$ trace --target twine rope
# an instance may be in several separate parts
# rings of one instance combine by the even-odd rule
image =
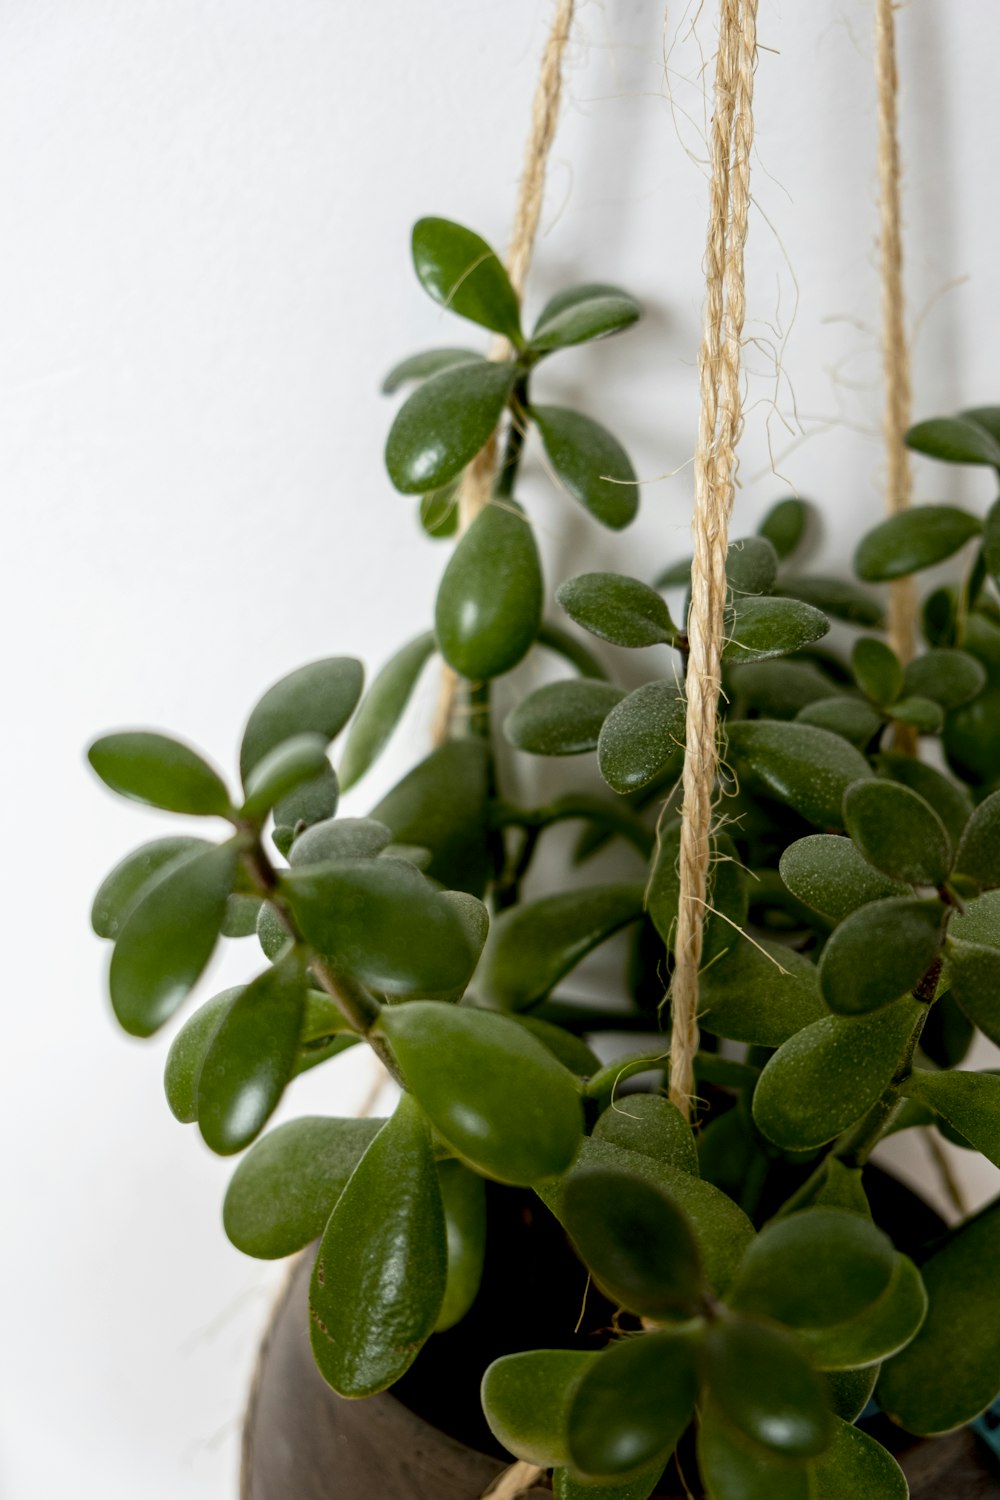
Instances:
[[[514,290],[521,298],[532,258],[543,202],[547,163],[557,127],[562,89],[563,62],[573,21],[575,0],[557,0],[556,10],[543,53],[540,72],[533,101],[532,116],[505,267]],[[458,537],[465,532],[490,499],[497,466],[497,442],[495,433],[465,471],[458,498]],[[441,685],[432,728],[433,744],[440,745],[446,740],[454,712],[459,680],[457,675],[447,663],[443,664]],[[511,345],[502,337],[494,339],[488,357],[499,361],[510,357]]]
[[[891,516],[909,508],[912,497],[912,473],[904,440],[911,413],[911,386],[908,348],[906,339],[902,273],[901,170],[898,136],[898,74],[896,65],[894,0],[875,0],[875,53],[878,117],[878,159],[882,293],[882,339],[885,389],[883,425],[886,459],[886,509]],[[888,641],[905,666],[914,653],[916,593],[912,576],[890,583]]]
[[[483,1500],[516,1500],[532,1487],[546,1470],[525,1461],[518,1461],[505,1471],[496,1482],[485,1493]]]
[[[749,215],[757,0],[720,0],[719,40],[716,61],[714,111],[710,136],[710,193],[706,259],[706,305],[698,366],[701,403],[695,463],[695,496],[692,528],[694,547],[688,632],[690,651],[686,682],[686,743],[679,864],[679,906],[671,997],[672,1007],[670,1098],[685,1117],[689,1117],[698,1042],[698,975],[701,961],[711,847],[711,822],[718,761],[717,728],[726,599],[726,555],[737,468],[735,450],[742,426],[740,374],[745,301],[744,253]]]

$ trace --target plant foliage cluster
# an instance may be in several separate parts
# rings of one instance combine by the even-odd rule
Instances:
[[[907,1492],[895,1460],[854,1422],[871,1397],[910,1433],[938,1434],[976,1417],[1000,1391],[1000,1199],[909,1258],[871,1218],[864,1167],[885,1134],[924,1125],[1000,1164],[1000,1075],[960,1068],[977,1031],[1000,1043],[1000,501],[983,522],[956,505],[924,505],[876,525],[857,545],[854,582],[798,570],[809,507],[786,498],[729,551],[723,761],[701,994],[698,1106],[691,1126],[664,1097],[684,735],[685,615],[671,616],[663,592],[686,584],[686,561],[648,579],[598,572],[562,580],[550,611],[532,521],[514,496],[524,439],[536,432],[559,490],[606,528],[624,528],[638,509],[636,477],[620,442],[590,416],[535,399],[549,357],[634,324],[637,302],[612,285],[578,286],[550,299],[529,334],[498,256],[473,232],[439,218],[414,228],[415,272],[435,301],[510,341],[505,361],[450,346],[411,356],[391,371],[385,390],[411,388],[388,433],[387,470],[432,536],[452,536],[462,472],[499,431],[504,441],[494,496],[456,543],[441,576],[432,626],[404,646],[365,689],[357,660],[327,657],[283,677],[254,706],[243,733],[237,794],[195,750],[155,732],[111,733],[90,747],[90,764],[112,791],[168,811],[230,824],[224,841],[170,835],[136,849],[105,879],[92,908],[95,931],[112,942],[110,997],[121,1026],[138,1037],[159,1031],[189,996],[222,935],[263,949],[254,979],[203,1002],[175,1035],[165,1070],[169,1107],[222,1155],[245,1151],[225,1198],[225,1229],[242,1251],[270,1259],[319,1241],[311,1292],[312,1345],[323,1376],[343,1396],[366,1396],[396,1382],[431,1336],[461,1320],[477,1297],[487,1237],[487,1182],[515,1185],[556,1217],[615,1314],[612,1328],[557,1349],[516,1349],[489,1366],[481,1393],[489,1425],[511,1453],[552,1469],[558,1496],[644,1500],[684,1442],[711,1500],[884,1500]],[[365,819],[336,817],[340,789],[360,781],[385,746],[428,663],[440,657],[460,676],[465,696],[452,738],[416,764]],[[386,1121],[307,1117],[260,1134],[295,1076],[367,1042],[403,1086],[398,1108]],[[521,806],[509,750],[499,770],[490,685],[537,649],[557,656],[564,675],[525,695],[501,725],[507,745],[525,756],[593,756],[607,790]],[[632,876],[522,899],[522,883],[548,830],[576,822],[578,864],[615,839]],[[924,650],[904,666],[886,643],[878,585],[962,557],[960,581],[936,586],[922,604]],[[1000,467],[1000,407],[917,425],[909,445],[939,460]],[[573,1001],[573,973],[586,956],[624,928],[632,954],[614,999],[589,1008]],[[614,681],[619,651],[644,651],[650,680],[629,692]],[[635,1032],[635,1058],[601,1063],[602,1032]],[[649,1093],[622,1088],[638,1072],[653,1076]],[[336,771],[328,749],[346,731]]]

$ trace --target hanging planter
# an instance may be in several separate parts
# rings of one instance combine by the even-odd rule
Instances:
[[[149,1037],[169,1022],[197,983],[222,935],[264,950],[248,983],[209,999],[184,1020],[167,1058],[168,1103],[221,1156],[244,1152],[225,1197],[225,1230],[238,1249],[267,1260],[301,1253],[265,1343],[246,1425],[243,1487],[246,1500],[444,1500],[551,1488],[561,1499],[884,1500],[913,1496],[984,1495],[994,1479],[967,1427],[1000,1393],[1000,1199],[949,1227],[868,1161],[887,1134],[922,1127],[1000,1163],[1000,1076],[961,1069],[976,1031],[1000,1042],[1000,508],[981,520],[950,504],[909,509],[891,10],[878,3],[890,515],[858,541],[854,581],[814,577],[796,565],[809,510],[794,498],[777,503],[754,535],[729,540],[737,441],[755,46],[755,0],[721,0],[712,139],[706,304],[691,562],[663,556],[640,579],[606,572],[561,579],[551,611],[531,518],[516,483],[526,437],[536,435],[565,502],[615,531],[634,518],[639,485],[622,444],[587,414],[545,400],[545,366],[565,348],[627,332],[641,311],[629,293],[603,282],[565,289],[526,324],[522,304],[573,5],[561,0],[545,56],[512,246],[505,263],[472,229],[435,217],[414,227],[413,268],[432,299],[497,337],[489,353],[449,346],[406,358],[385,386],[405,393],[385,445],[388,473],[433,536],[455,536],[433,615],[367,687],[353,657],[318,660],[274,683],[251,711],[242,737],[238,793],[188,746],[148,730],[105,735],[90,747],[92,768],[119,795],[230,825],[225,841],[165,837],[132,853],[106,879],[93,906],[94,929],[112,942],[111,1005],[127,1032]],[[367,1044],[401,1090],[390,1118],[268,1121],[296,1075]],[[360,781],[383,750],[430,659],[441,671],[436,744],[365,818],[337,818],[339,787]],[[625,877],[524,896],[524,880],[548,831],[567,820],[578,826],[577,865],[617,841]],[[916,425],[907,443],[935,459],[1000,466],[1000,407]],[[592,757],[607,789],[525,806],[501,742],[523,755]],[[600,1006],[573,1002],[573,973],[588,954],[623,931],[631,946],[627,978]],[[557,656],[562,674],[495,722],[492,683],[537,650]],[[627,693],[611,676],[617,652],[663,648],[645,684]],[[915,575],[950,559],[951,577],[917,608]],[[635,1056],[607,1063],[605,1036],[634,1032]],[[833,620],[855,632],[844,653],[821,646]],[[688,587],[683,611],[670,612],[662,591]],[[938,740],[947,771],[918,753]]]

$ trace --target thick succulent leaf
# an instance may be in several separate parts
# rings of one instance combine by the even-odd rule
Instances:
[[[607,715],[598,742],[598,766],[603,779],[617,792],[623,795],[640,790],[658,778],[680,773],[684,750],[686,706],[681,689],[672,682],[651,682],[631,692]]]
[[[1000,1166],[1000,1075],[992,1072],[952,1071],[934,1072],[917,1068],[902,1085],[903,1094],[932,1108],[973,1147],[996,1166]]]
[[[1000,468],[1000,440],[990,428],[979,423],[970,412],[954,417],[928,419],[912,426],[906,434],[906,445],[913,450],[946,462],[964,464],[985,464]]]
[[[251,936],[255,934],[262,898],[234,891],[227,899],[225,914],[221,929],[222,936],[235,939]]]
[[[823,1372],[829,1402],[834,1415],[846,1423],[854,1423],[867,1406],[875,1387],[880,1367],[876,1365],[865,1368]]]
[[[648,1500],[657,1488],[661,1476],[662,1466],[655,1464],[635,1478],[626,1481],[602,1484],[576,1478],[568,1469],[560,1467],[554,1469],[552,1476],[553,1492],[557,1500]]]
[[[250,714],[243,736],[240,754],[240,771],[245,786],[249,775],[267,753],[292,736],[307,733],[322,735],[328,742],[334,739],[350,718],[361,695],[363,683],[362,663],[352,658],[334,657],[316,661],[300,668],[276,682],[261,698]]]
[[[375,858],[392,844],[393,836],[391,830],[384,824],[374,819],[355,818],[326,819],[305,830],[295,841],[289,855],[289,863],[294,868],[347,859]]]
[[[884,611],[879,601],[855,583],[837,578],[817,575],[781,578],[779,593],[815,607],[827,616],[861,628],[878,628],[884,626]]]
[[[601,1356],[576,1350],[531,1350],[500,1357],[488,1367],[483,1377],[481,1391],[483,1412],[491,1431],[499,1443],[522,1460],[544,1468],[568,1462],[567,1424],[573,1395],[583,1376]]]
[[[203,816],[228,816],[231,811],[229,796],[222,778],[199,754],[184,744],[157,732],[145,731],[124,731],[100,737],[88,749],[88,759],[95,772],[106,785],[120,796],[172,812]]]
[[[844,800],[844,815],[847,831],[869,864],[892,879],[914,885],[942,886],[951,870],[952,850],[947,833],[937,813],[918,793],[899,783],[879,779],[864,781],[847,789]]]
[[[273,811],[274,821],[273,840],[279,851],[287,857],[295,840],[306,829],[335,815],[339,802],[339,782],[332,767],[326,761],[319,775],[305,782],[278,802]]]
[[[942,923],[945,909],[939,901],[897,897],[863,906],[839,924],[825,947],[819,965],[820,990],[829,1008],[840,1015],[856,1015],[880,1009],[914,990],[939,953],[943,934]]]
[[[521,1010],[547,995],[565,974],[617,930],[643,917],[643,884],[634,882],[584,888],[525,902],[499,913],[492,925],[477,976],[477,991],[505,1009]]]
[[[583,414],[563,407],[547,405],[531,407],[530,415],[538,428],[547,456],[559,483],[603,525],[618,530],[629,524],[637,513],[639,501],[638,480],[627,454],[616,438],[601,425]]]
[[[537,645],[554,653],[569,663],[581,676],[601,680],[607,680],[608,674],[604,666],[583,642],[572,634],[552,624],[543,622],[538,632]]]
[[[345,860],[319,866],[300,866],[284,876],[284,886],[306,940],[337,965],[377,991],[395,995],[450,990],[468,982],[476,959],[460,914],[413,865],[403,859]]]
[[[953,847],[957,847],[972,811],[972,801],[966,789],[938,770],[912,756],[891,752],[882,752],[877,759],[876,769],[878,773],[909,787],[923,797],[936,811],[946,830]]]
[[[796,716],[797,722],[814,725],[837,734],[861,750],[868,746],[880,730],[883,720],[870,704],[860,699],[854,699],[841,695],[818,700],[804,707]]]
[[[727,639],[723,651],[723,661],[730,663],[752,662],[788,655],[826,635],[830,627],[826,616],[812,606],[790,598],[749,596],[736,598],[731,610],[727,612],[725,627]]]
[[[985,798],[976,808],[965,829],[958,850],[955,865],[957,871],[973,880],[984,890],[1000,887],[1000,790]]]
[[[563,1197],[563,1221],[582,1259],[611,1301],[640,1315],[659,1321],[687,1320],[694,1315],[703,1283],[698,1248],[684,1216],[669,1197],[646,1180],[596,1166],[572,1173]],[[651,1461],[654,1454],[648,1453],[621,1467],[628,1468]]]
[[[713,836],[706,914],[703,935],[702,968],[739,942],[740,930],[746,926],[748,910],[747,880],[741,867],[735,846],[725,833]],[[680,893],[679,864],[681,824],[677,821],[660,827],[652,870],[646,892],[647,910],[665,946],[672,951],[674,946]]]
[[[320,1243],[310,1285],[310,1333],[314,1356],[324,1378],[341,1396],[356,1397],[372,1394],[393,1384],[411,1364],[437,1321],[445,1292],[447,1256],[443,1209],[429,1127],[413,1100],[404,1095],[396,1111],[369,1146],[336,1203]]]
[[[307,971],[301,955],[294,952],[249,984],[226,1010],[208,1045],[197,1080],[196,1093],[199,1129],[207,1145],[219,1155],[231,1155],[247,1146],[260,1132],[280,1100],[285,1087],[293,1074],[306,1003]]]
[[[993,1042],[1000,1045],[1000,950],[985,944],[955,940],[949,937],[946,947],[948,970],[952,994],[966,1016]]]
[[[720,1414],[715,1403],[708,1401],[700,1409],[697,1453],[699,1468],[709,1500],[816,1500],[813,1478],[806,1466],[765,1454],[735,1430]]]
[[[814,825],[828,829],[843,828],[842,804],[844,792],[852,782],[872,775],[865,758],[847,742],[831,732],[804,724],[776,722],[760,719],[729,724],[727,759],[740,777],[765,794],[787,804]]]
[[[908,887],[904,882],[888,878],[872,867],[850,840],[837,835],[815,834],[798,840],[786,847],[781,856],[779,866],[781,878],[791,893],[807,906],[833,922],[839,922],[866,904],[890,897],[908,895]]]
[[[753,1114],[757,1126],[768,1139],[783,1149],[797,1151],[818,1149],[860,1119],[891,1081],[922,1010],[916,1001],[906,999],[864,1016],[829,1016],[812,1023],[783,1044],[765,1066],[754,1093]]]
[[[770,542],[780,560],[786,559],[796,551],[804,536],[808,522],[810,509],[807,503],[795,497],[789,497],[774,504],[764,516],[758,528],[759,534]]]
[[[599,1117],[594,1127],[593,1137],[639,1153],[697,1176],[699,1172],[697,1151],[691,1127],[674,1105],[664,1097],[652,1094],[630,1094],[614,1102]]]
[[[505,719],[503,729],[506,740],[517,748],[536,755],[557,756],[579,754],[596,749],[601,728],[608,714],[625,696],[625,692],[609,683],[587,678],[578,678],[546,684],[530,693]]]
[[[109,940],[116,940],[129,915],[150,883],[169,865],[196,852],[211,847],[205,840],[184,836],[175,836],[152,841],[134,850],[115,866],[103,880],[95,896],[91,910],[91,925],[96,935]]]
[[[568,580],[556,592],[557,602],[575,622],[594,635],[612,644],[632,648],[671,643],[678,633],[661,595],[640,580],[618,573],[587,573]]]
[[[326,750],[327,742],[324,736],[305,732],[282,742],[262,757],[247,777],[245,798],[240,816],[259,825],[275,805],[289,798],[305,784],[321,776],[327,767]]]
[[[503,1182],[524,1186],[567,1169],[577,1150],[584,1125],[577,1081],[546,1047],[509,1016],[423,1001],[384,1009],[377,1026],[388,1038],[408,1086],[443,1139],[456,1153],[482,1173]]]
[[[816,966],[808,956],[765,939],[757,945],[742,940],[704,971],[700,980],[700,1027],[711,1034],[762,1046],[778,1046],[826,1013],[820,993]]]
[[[858,576],[867,582],[889,581],[935,565],[951,556],[982,529],[979,521],[966,511],[948,505],[921,505],[895,515],[882,522],[864,536],[856,549],[854,563]]]
[[[399,361],[384,377],[381,388],[382,395],[394,395],[403,385],[423,380],[444,370],[460,365],[482,361],[483,355],[471,350],[457,347],[438,347],[418,352]]]
[[[982,664],[968,652],[952,649],[941,648],[928,651],[911,661],[904,670],[903,691],[906,696],[919,696],[933,700],[946,710],[955,709],[976,696],[986,684],[987,676]]]
[[[546,1047],[563,1065],[580,1078],[588,1078],[599,1071],[601,1064],[598,1058],[582,1039],[574,1035],[563,1027],[535,1016],[518,1014],[514,1018]]]
[[[908,1500],[909,1490],[905,1476],[894,1458],[881,1444],[864,1432],[844,1421],[837,1421],[834,1439],[828,1452],[814,1464],[815,1500]]]
[[[957,1067],[967,1055],[975,1036],[975,1027],[959,1006],[949,988],[940,994],[928,1014],[920,1040],[921,1051],[939,1068],[946,1069]]]
[[[763,535],[735,539],[727,548],[726,573],[730,591],[730,601],[738,606],[742,596],[753,596],[769,594],[775,583],[778,567],[778,555],[772,543]]]
[[[861,1315],[830,1327],[800,1330],[799,1335],[817,1368],[830,1371],[870,1368],[895,1355],[913,1339],[926,1317],[928,1302],[920,1274],[913,1262],[903,1255],[897,1255],[892,1277],[883,1295]]]
[[[236,852],[231,844],[199,850],[166,866],[146,887],[124,923],[112,954],[109,982],[112,1005],[122,1027],[135,1036],[150,1036],[170,1018],[196,983],[213,953],[235,875]]]
[[[435,648],[433,632],[427,632],[408,643],[395,654],[376,676],[362,701],[347,738],[339,771],[340,784],[345,790],[359,780],[371,766],[384,748],[404,711],[425,665]]]
[[[437,303],[464,318],[504,335],[516,344],[520,344],[520,320],[518,299],[497,253],[480,236],[462,225],[444,218],[427,216],[422,218],[414,225],[411,244],[414,267],[422,286]]]
[[[278,1259],[294,1253],[320,1237],[339,1197],[366,1150],[386,1122],[382,1119],[303,1117],[279,1126],[262,1137],[243,1158],[229,1182],[223,1206],[223,1223],[230,1241],[245,1254],[264,1259]]]
[[[175,1117],[183,1123],[194,1123],[198,1116],[198,1079],[204,1059],[215,1033],[245,986],[237,986],[221,992],[200,1006],[179,1030],[170,1047],[164,1071],[164,1087],[168,1104]]]
[[[923,1435],[941,1433],[967,1423],[991,1404],[1000,1388],[1000,1280],[996,1272],[1000,1248],[1000,1200],[995,1200],[951,1235],[921,1267],[929,1302],[927,1317],[913,1341],[882,1369],[876,1396],[884,1410],[906,1430]]]
[[[720,1318],[706,1333],[704,1371],[713,1402],[723,1418],[748,1441],[768,1453],[795,1459],[816,1458],[828,1448],[833,1436],[833,1420],[827,1404],[823,1382],[806,1357],[798,1338],[774,1325],[744,1316]]]
[[[441,488],[428,491],[421,495],[418,508],[418,516],[421,527],[427,536],[436,540],[451,538],[457,534],[460,520],[458,496],[462,478],[461,473]]]
[[[640,306],[629,294],[614,286],[603,284],[587,284],[558,293],[545,304],[530,336],[531,350],[541,353],[606,337],[623,330],[637,321],[641,314]]]
[[[386,442],[385,463],[394,488],[405,494],[420,494],[439,489],[453,479],[484,447],[498,425],[513,388],[516,374],[514,363],[485,361],[449,367],[426,380],[409,396],[396,415]]]
[[[566,1425],[569,1459],[574,1469],[589,1478],[627,1477],[667,1462],[693,1417],[698,1385],[697,1365],[701,1330],[696,1324],[683,1328],[634,1336],[612,1345],[588,1364],[571,1395]]]
[[[435,606],[435,629],[438,645],[446,661],[459,675],[475,682],[508,672],[521,660],[536,638],[542,618],[543,584],[538,550],[530,523],[514,500],[497,498],[482,510],[459,541],[441,579]]]
[[[486,1193],[484,1179],[457,1160],[451,1159],[438,1163],[438,1174],[445,1217],[447,1252],[447,1275],[445,1295],[434,1332],[444,1331],[458,1323],[470,1309],[479,1291],[486,1251],[487,1221]]]
[[[983,559],[985,567],[995,581],[1000,579],[1000,499],[992,505],[985,518],[983,536]]]
[[[429,849],[433,856],[426,873],[447,888],[481,896],[491,871],[489,848],[489,748],[479,737],[446,742],[419,763],[375,807],[370,815],[390,828],[396,841]]]
[[[913,696],[898,699],[891,707],[891,717],[896,721],[911,725],[921,734],[934,735],[941,733],[944,723],[944,711],[940,704],[929,698]]]
[[[777,658],[765,662],[744,664],[727,673],[728,690],[732,701],[743,708],[750,708],[772,720],[790,719],[811,703],[826,699],[837,692],[837,684],[810,662]]]
[[[896,1254],[890,1239],[870,1222],[854,1213],[827,1207],[810,1207],[771,1221],[749,1246],[727,1301],[732,1308],[745,1313],[775,1320],[797,1330],[825,1328],[863,1315],[886,1293],[896,1268]]]
[[[614,1144],[608,1140],[586,1137],[581,1143],[574,1167],[566,1176],[537,1182],[534,1187],[545,1204],[565,1226],[565,1192],[576,1172],[597,1168],[606,1168],[620,1174],[645,1181],[665,1194],[685,1216],[697,1244],[706,1280],[716,1293],[723,1294],[731,1282],[746,1248],[755,1233],[750,1221],[731,1198],[710,1183],[694,1176],[688,1171]]]
[[[895,703],[903,687],[903,668],[896,653],[883,641],[875,637],[866,636],[858,640],[853,647],[851,663],[858,686],[872,701],[881,706]]]

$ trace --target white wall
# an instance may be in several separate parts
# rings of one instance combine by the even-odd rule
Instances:
[[[404,635],[425,627],[443,554],[417,534],[412,503],[392,493],[380,461],[390,410],[376,394],[381,372],[403,352],[465,334],[422,296],[407,265],[408,226],[425,211],[458,217],[501,244],[507,231],[548,0],[379,0],[8,0],[0,12],[0,383],[3,399],[5,769],[4,1289],[0,1491],[7,1499],[198,1500],[235,1495],[237,1423],[250,1363],[276,1273],[240,1257],[222,1238],[217,1207],[229,1172],[168,1116],[159,1083],[167,1040],[134,1045],[112,1028],[103,991],[105,955],[87,929],[88,895],[105,868],[164,822],[111,802],[82,770],[81,749],[94,731],[122,722],[172,727],[231,765],[241,717],[259,688],[306,657],[347,650],[377,666]],[[530,303],[568,279],[620,279],[649,309],[641,330],[607,346],[566,355],[539,379],[551,399],[577,397],[623,435],[645,481],[642,520],[623,539],[597,533],[529,469],[523,490],[541,520],[552,582],[597,560],[649,573],[686,550],[704,214],[698,48],[677,5],[665,33],[657,0],[581,0]],[[876,224],[869,0],[763,0],[751,279],[750,404],[737,528],[749,529],[766,503],[793,485],[825,507],[824,561],[837,561],[879,511]],[[998,399],[996,278],[999,9],[987,0],[916,0],[900,12],[909,297],[918,416]],[[293,1109],[351,1110],[369,1079],[346,1059],[296,1085]],[[920,498],[991,499],[982,474],[957,477],[925,463],[917,471]],[[426,703],[394,763],[420,748]],[[703,15],[696,39],[710,53],[712,28]]]

